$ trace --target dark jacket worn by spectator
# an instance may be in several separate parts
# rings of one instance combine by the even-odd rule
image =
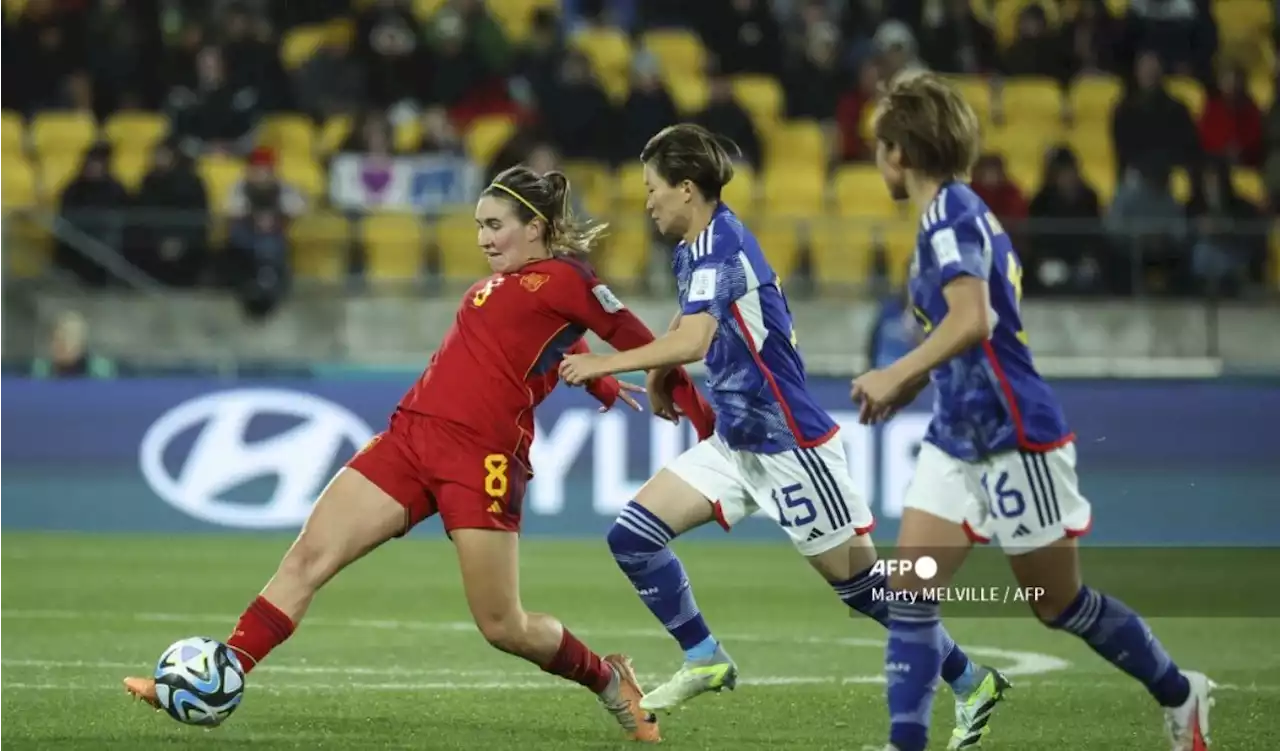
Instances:
[[[131,229],[129,254],[132,262],[147,274],[164,284],[176,286],[191,286],[198,282],[206,265],[209,206],[206,189],[190,158],[179,149],[175,141],[158,144],[153,154],[152,168],[145,177],[134,200],[135,220]]]
[[[1251,283],[1263,282],[1267,251],[1267,236],[1259,209],[1235,192],[1231,179],[1231,165],[1224,160],[1213,160],[1204,170],[1200,180],[1196,182],[1186,210],[1192,234],[1192,262],[1194,271],[1201,284],[1213,291],[1234,296]]]
[[[553,106],[558,84],[559,73],[565,54],[565,47],[559,32],[559,26],[554,14],[545,8],[540,8],[534,15],[529,36],[516,54],[512,69],[516,73],[512,85],[513,92],[526,92],[513,94],[524,105],[536,108]]]
[[[656,60],[647,53],[639,53],[632,60],[633,73],[631,89],[627,100],[622,109],[622,134],[615,160],[620,163],[636,159],[649,139],[660,130],[678,121],[678,112],[660,77]]]
[[[11,76],[9,86],[5,88],[5,106],[19,109],[29,115],[41,109],[88,109],[92,102],[92,88],[86,71],[84,18],[83,13],[59,7],[55,0],[29,0],[15,26],[10,45],[6,45],[6,52],[12,45],[15,67],[20,74]]]
[[[567,55],[561,70],[560,94],[552,105],[542,111],[547,132],[558,152],[567,160],[589,160],[603,162],[610,162],[614,151],[612,131],[615,126],[616,113],[606,95],[595,81],[586,57],[581,52],[573,51]]]
[[[321,120],[336,115],[357,111],[364,106],[366,73],[361,63],[353,54],[350,43],[346,40],[339,39],[329,41],[295,72],[293,79],[293,95],[295,104],[300,110],[317,119]]]
[[[109,170],[110,148],[101,144],[93,147],[86,153],[80,172],[65,188],[60,199],[60,219],[71,225],[80,237],[74,237],[72,243],[60,238],[56,245],[54,261],[57,266],[73,273],[86,283],[103,286],[107,280],[107,273],[104,267],[78,250],[75,244],[82,242],[95,243],[117,253],[123,250],[125,223],[125,210],[129,208],[129,197],[125,189]]]
[[[919,41],[925,63],[932,69],[942,73],[977,74],[991,71],[998,67],[998,50],[994,32],[973,13],[967,0],[944,0],[940,8],[932,13],[926,13],[920,26]]]
[[[791,119],[833,120],[843,78],[838,65],[838,32],[834,26],[823,24],[810,29],[802,57],[790,60],[785,66],[782,81],[784,86],[786,114]]]
[[[187,152],[213,151],[243,154],[250,150],[253,133],[260,113],[257,89],[250,87],[235,89],[226,77],[222,52],[218,47],[205,47],[197,57],[198,81],[196,89],[175,89],[170,94],[169,107],[173,125],[173,132],[181,138],[183,147]]]
[[[1104,273],[1114,262],[1102,234],[1101,211],[1097,192],[1084,181],[1076,155],[1067,148],[1059,148],[1047,160],[1043,184],[1028,206],[1029,221],[1025,234],[1027,251],[1021,256],[1025,269],[1022,283],[1027,294],[1046,292],[1085,293],[1106,291]]]
[[[695,117],[696,122],[714,133],[727,137],[736,143],[742,151],[743,158],[756,169],[760,168],[763,158],[760,140],[750,116],[734,97],[731,79],[716,72],[708,77],[708,102],[706,108]]]
[[[775,75],[780,72],[782,45],[781,30],[767,3],[763,0],[700,0],[696,3],[686,6],[705,45],[718,61],[720,70],[726,74],[759,73]]]
[[[356,17],[355,51],[368,73],[368,93],[371,103],[382,108],[388,108],[403,101],[424,98],[429,84],[430,56],[425,48],[422,29],[404,0],[378,0],[363,9]]]
[[[1174,166],[1193,167],[1198,162],[1199,148],[1195,126],[1187,107],[1165,90],[1159,61],[1154,53],[1147,52],[1139,55],[1135,65],[1135,78],[1114,110],[1112,116],[1112,132],[1118,172],[1121,176],[1131,167],[1138,165],[1166,173]]]
[[[253,88],[258,92],[260,107],[268,111],[284,110],[291,105],[291,95],[279,53],[279,44],[273,33],[269,22],[265,17],[254,15],[247,8],[233,3],[225,9],[219,43],[223,53],[227,79],[233,89]]]
[[[1041,6],[1034,4],[1025,7],[1019,15],[1017,38],[1004,53],[1002,69],[1005,74],[1013,76],[1039,76],[1051,78],[1065,86],[1071,75],[1070,60],[1062,43],[1062,37],[1050,29],[1045,11]]]
[[[228,205],[228,212],[232,220],[229,235],[230,276],[248,313],[257,317],[265,316],[279,303],[288,287],[290,276],[289,246],[286,233],[289,222],[305,210],[305,201],[295,189],[281,180],[275,170],[275,153],[259,147],[251,154],[245,178],[234,186]]]

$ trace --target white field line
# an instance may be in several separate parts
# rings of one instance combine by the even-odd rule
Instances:
[[[3,619],[37,620],[83,620],[87,622],[99,622],[112,619],[139,622],[159,622],[189,624],[217,623],[223,626],[234,622],[235,616],[204,614],[96,612],[68,610],[45,610],[5,609],[0,614]],[[964,644],[965,653],[1000,661],[1002,671],[1011,676],[1037,675],[1065,669],[1071,665],[1064,659],[1040,653]],[[471,621],[449,621],[439,622],[404,620],[358,619],[328,618],[316,615],[305,620],[307,626],[355,629],[412,630],[453,633],[475,633],[476,627]],[[884,648],[884,640],[855,637],[832,637],[726,633],[717,635],[720,640],[730,643],[809,644],[878,649]],[[671,639],[667,632],[654,629],[591,629],[573,627],[574,634],[585,637],[632,639]]]

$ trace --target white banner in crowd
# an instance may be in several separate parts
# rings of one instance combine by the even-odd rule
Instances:
[[[334,207],[345,210],[393,210],[431,213],[453,207],[473,203],[478,195],[482,176],[479,169],[465,157],[449,155],[432,155],[384,158],[345,152],[334,157],[330,169],[330,198]]]

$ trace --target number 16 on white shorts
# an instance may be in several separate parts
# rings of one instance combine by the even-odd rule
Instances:
[[[816,447],[794,449],[775,454],[762,454],[729,448],[718,435],[700,442],[676,458],[667,468],[714,503],[718,522],[727,530],[758,510],[763,510],[786,532],[802,556],[812,557],[833,549],[854,536],[869,533],[874,526],[874,519],[865,501],[854,488],[842,443],[836,435]]]

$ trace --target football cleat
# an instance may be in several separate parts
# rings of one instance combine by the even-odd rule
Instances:
[[[644,694],[636,677],[629,657],[614,653],[603,658],[613,668],[613,675],[609,687],[599,694],[600,701],[613,716],[633,740],[655,744],[661,740],[659,725],[655,716],[651,713],[642,709],[641,705]]]
[[[1216,684],[1200,672],[1182,671],[1190,686],[1190,693],[1186,701],[1180,706],[1165,708],[1165,725],[1170,744],[1171,751],[1206,751],[1210,748],[1209,733],[1209,712],[1215,701],[1211,694]]]
[[[150,678],[134,677],[126,677],[123,682],[126,692],[138,700],[148,704],[156,710],[160,709],[156,688],[156,681]]]
[[[988,723],[997,704],[1003,700],[1005,691],[1011,687],[1011,683],[998,670],[985,666],[979,666],[986,673],[976,688],[964,696],[956,695],[955,718],[955,726],[947,747],[949,751],[980,749],[982,739],[989,731]]]
[[[707,658],[686,661],[673,677],[646,695],[641,703],[641,707],[650,711],[668,712],[697,696],[710,691],[718,692],[724,689],[734,690],[738,679],[738,667],[719,644],[715,653]]]

